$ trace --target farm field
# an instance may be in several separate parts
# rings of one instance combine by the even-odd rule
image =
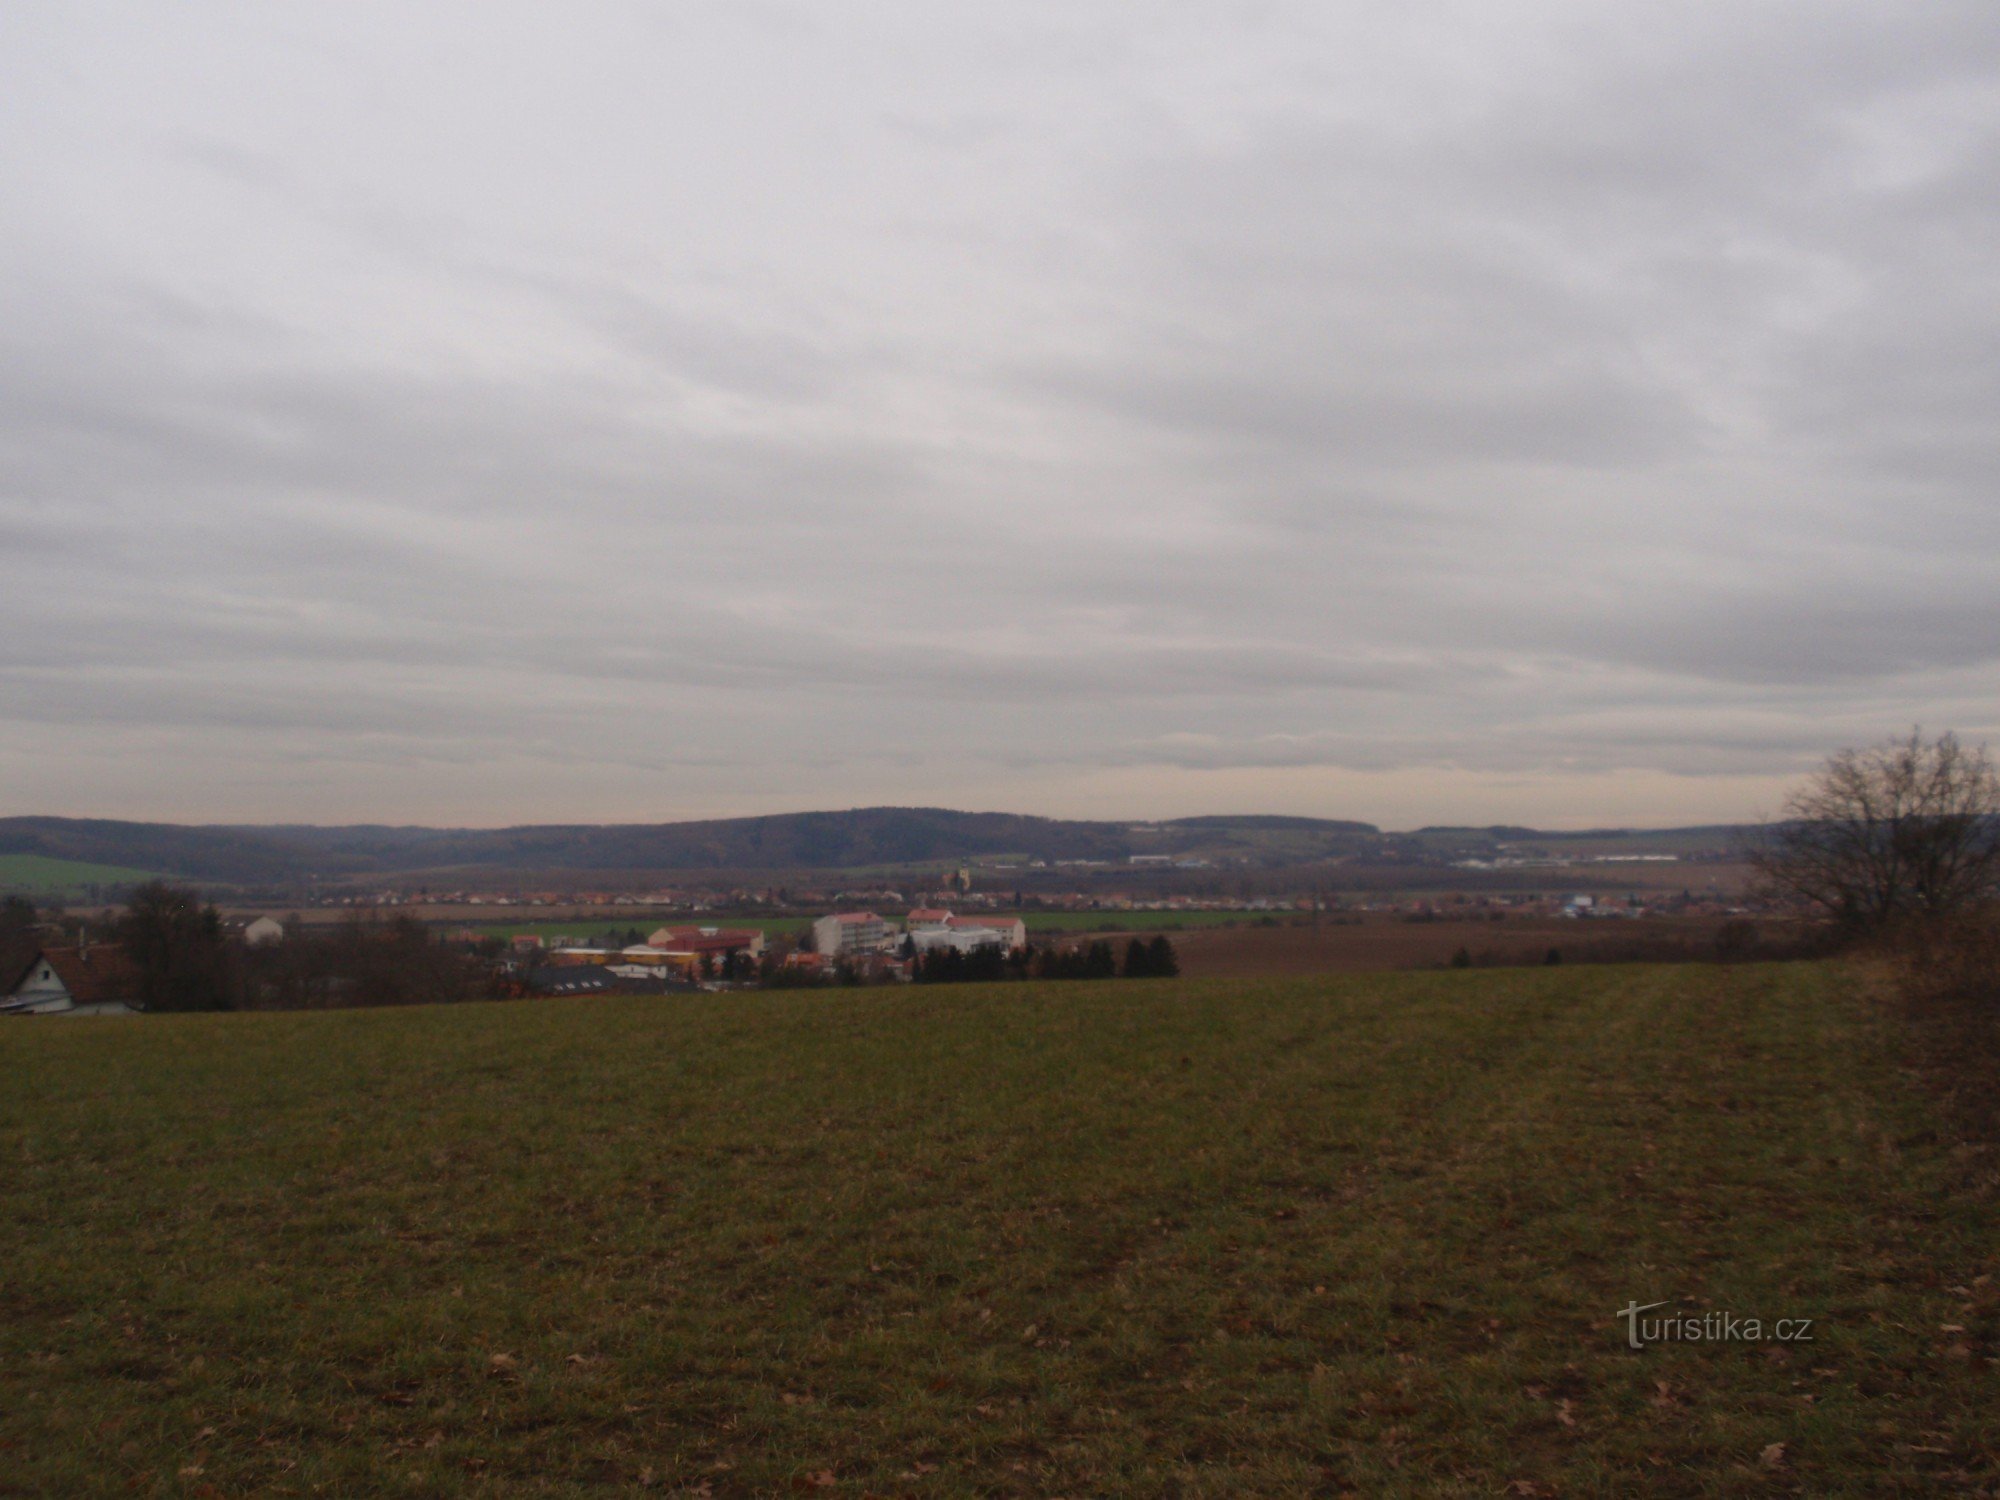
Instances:
[[[38,855],[0,854],[0,893],[16,893],[39,897],[85,893],[90,886],[120,886],[141,884],[156,877],[152,872],[126,867],[67,860]]]
[[[1855,971],[1833,965],[1635,966],[1244,980],[1129,981],[542,1002],[326,1013],[14,1021],[0,1042],[0,1495],[444,1495],[1860,1495],[1987,1491],[2000,1482],[1995,1218],[1982,1155],[1956,1143]],[[1618,1309],[1663,1300],[1682,1313],[1813,1320],[1811,1342],[1671,1342],[1629,1349]]]
[[[1317,929],[1306,923],[1197,930],[1171,935],[1184,974],[1193,977],[1252,977],[1441,967],[1462,947],[1474,960],[1513,963],[1541,961],[1553,947],[1566,963],[1621,956],[1635,944],[1675,945],[1703,958],[1713,954],[1726,920],[1719,918],[1648,918],[1641,921],[1510,917],[1503,921],[1453,920],[1411,922],[1385,916],[1349,923],[1329,921]],[[1761,929],[1772,936],[1784,931],[1784,923],[1763,923]]]

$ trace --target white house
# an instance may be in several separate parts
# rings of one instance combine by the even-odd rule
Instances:
[[[1028,946],[1024,921],[1017,917],[961,917],[946,911],[927,910],[911,911],[908,920],[908,936],[918,953],[949,947],[964,953],[991,946],[1008,953]]]
[[[1007,951],[1027,948],[1028,938],[1024,920],[1018,917],[992,916],[953,916],[947,919],[947,928],[954,931],[998,933]]]
[[[243,934],[243,940],[247,946],[260,946],[283,941],[286,935],[284,924],[265,914],[246,925]]]
[[[1004,934],[992,929],[958,929],[939,927],[919,928],[909,934],[909,939],[918,953],[947,949],[968,952],[988,948],[1004,952],[1006,945]]]
[[[80,1015],[129,1014],[138,1010],[139,980],[137,969],[118,945],[102,944],[69,949],[44,948],[34,952],[27,960],[15,964],[11,972],[0,972],[0,1014],[57,1014]]]

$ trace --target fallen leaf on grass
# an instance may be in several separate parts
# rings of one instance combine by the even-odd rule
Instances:
[[[1773,1442],[1765,1447],[1760,1454],[1760,1466],[1767,1469],[1777,1469],[1783,1466],[1785,1462],[1787,1445],[1782,1442]]]

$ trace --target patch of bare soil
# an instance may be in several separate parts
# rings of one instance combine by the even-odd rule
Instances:
[[[1476,965],[1544,962],[1553,949],[1563,962],[1605,962],[1647,957],[1666,959],[1716,956],[1723,920],[1717,919],[1618,921],[1554,918],[1412,922],[1392,919],[1325,925],[1193,929],[1170,934],[1184,974],[1193,977],[1236,977],[1439,967],[1449,965],[1461,948]]]

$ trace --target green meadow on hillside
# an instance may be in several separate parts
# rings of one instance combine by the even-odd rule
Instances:
[[[560,1001],[337,1013],[16,1021],[0,1031],[0,1494],[1383,1495],[1881,1494],[1973,1490],[2000,1484],[1995,1213],[1887,1023],[1839,966],[1530,969],[1237,983],[1145,981]],[[1811,1341],[1672,1342],[1630,1349],[1619,1308],[1667,1300],[1681,1314],[1812,1320]]]
[[[99,864],[23,854],[0,854],[0,893],[19,893],[39,897],[82,894],[92,887],[119,887],[141,884],[156,877],[152,872],[121,866]]]

